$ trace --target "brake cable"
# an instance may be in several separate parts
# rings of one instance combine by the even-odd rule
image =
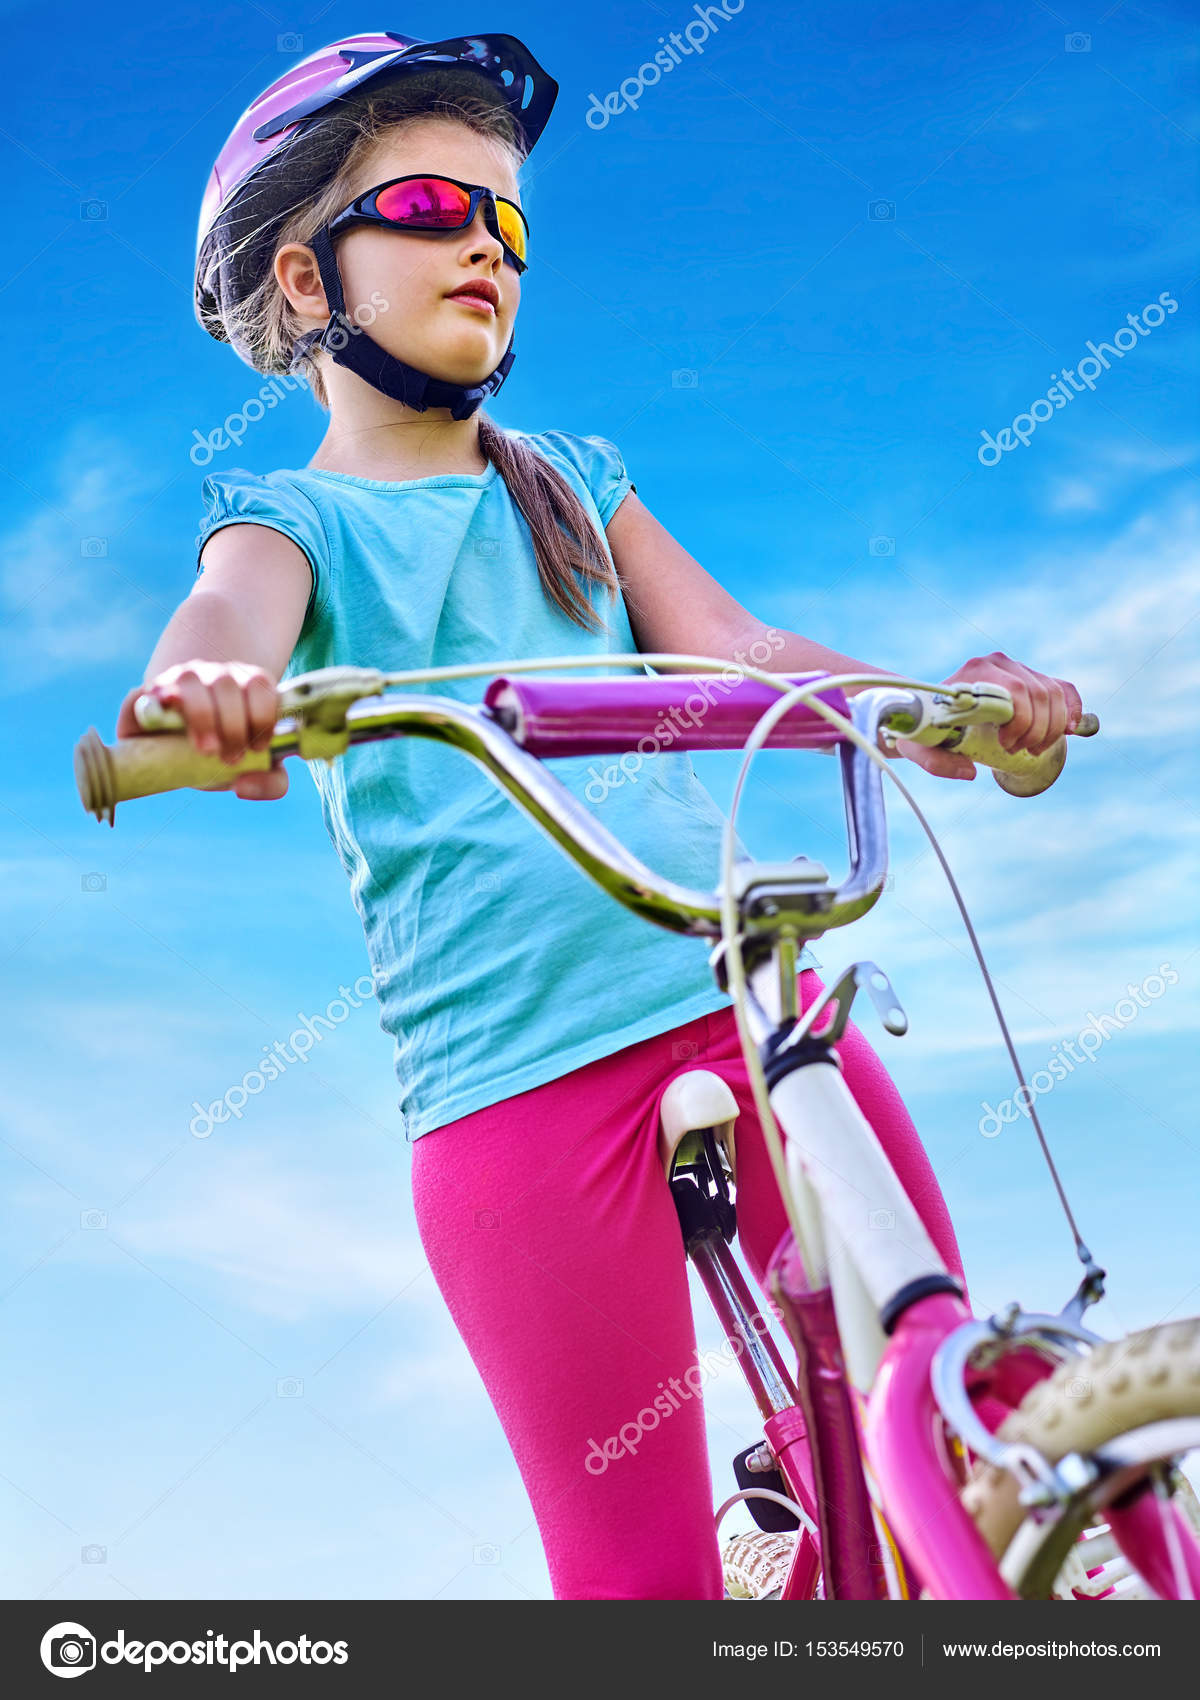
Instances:
[[[1083,1240],[1033,1102],[989,970],[960,891],[936,837],[915,799],[882,752],[846,717],[819,699],[818,693],[847,685],[888,685],[944,695],[948,685],[894,675],[851,673],[828,675],[796,687],[785,677],[739,662],[740,674],[774,688],[781,696],[765,710],[747,738],[722,844],[721,925],[727,976],[741,1044],[771,1163],[793,1233],[803,1242],[803,1235],[787,1175],[778,1126],[772,1112],[761,1062],[744,1013],[747,987],[744,965],[737,943],[737,913],[733,887],[737,812],[753,756],[779,720],[797,703],[805,703],[866,753],[896,785],[914,813],[937,856],[963,920],[1046,1163],[1085,1274],[1078,1289],[1061,1314],[1077,1321],[1086,1308],[1103,1296],[1105,1273]],[[656,667],[675,674],[687,669],[704,673],[725,672],[729,660],[676,653],[638,653],[582,657],[523,658],[507,662],[469,663],[388,673],[351,667],[323,670],[325,675],[339,674],[327,684],[320,674],[299,675],[278,685],[285,712],[297,716],[312,736],[312,755],[328,760],[341,751],[337,741],[349,703],[398,687],[494,674],[595,667]],[[142,722],[145,730],[166,729],[178,718],[155,703]],[[797,1037],[812,1024],[805,1015],[796,1022]]]
[[[945,683],[933,686],[895,677],[846,673],[795,686],[765,674],[782,696],[765,710],[743,745],[744,752],[723,836],[721,903],[722,937],[726,968],[743,1052],[775,1176],[782,1193],[794,1235],[802,1233],[788,1179],[778,1126],[771,1110],[765,1076],[745,1014],[747,982],[737,935],[737,915],[733,889],[736,842],[736,817],[752,759],[778,721],[798,702],[805,702],[868,755],[896,785],[917,818],[938,859],[964,923],[1026,1105],[1084,1273],[1079,1287],[1061,1314],[1078,1322],[1085,1309],[1103,1296],[1105,1274],[1082,1237],[1034,1104],[983,952],[959,888],[935,834],[911,792],[889,764],[889,760],[851,721],[817,697],[817,692],[854,684],[885,684],[945,692]],[[801,1016],[796,1030],[809,1030],[812,1021]]]

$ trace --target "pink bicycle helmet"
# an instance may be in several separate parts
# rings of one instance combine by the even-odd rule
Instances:
[[[506,35],[481,35],[428,43],[393,32],[359,35],[330,44],[300,60],[256,98],[238,120],[212,168],[201,209],[195,264],[195,311],[199,324],[218,341],[228,341],[247,364],[254,365],[249,350],[229,335],[225,315],[260,282],[271,259],[284,216],[313,183],[341,166],[322,134],[323,122],[342,102],[410,71],[456,65],[477,71],[497,90],[513,119],[518,147],[526,156],[541,135],[559,88],[520,40]],[[397,361],[359,330],[333,358],[355,369],[376,386],[416,407],[464,404],[479,393],[467,413],[498,386],[511,363],[511,345],[500,370],[473,391],[432,380]],[[321,265],[333,311],[327,333],[340,318],[345,307],[335,266]]]

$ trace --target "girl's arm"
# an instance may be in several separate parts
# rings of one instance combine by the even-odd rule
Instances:
[[[859,661],[794,632],[771,627],[744,608],[701,567],[631,492],[623,499],[607,525],[606,534],[625,597],[631,627],[638,650],[711,655],[789,675],[815,671],[884,674],[902,672]],[[990,680],[1005,686],[1014,699],[1014,718],[997,732],[1003,747],[1039,753],[1076,724],[1083,708],[1074,684],[1042,675],[998,651],[970,659],[944,682]],[[937,776],[974,779],[977,769],[967,757],[901,740],[895,750]],[[755,658],[769,648],[770,659],[761,663]],[[846,687],[849,695],[869,686]]]
[[[265,749],[277,720],[277,681],[295,649],[312,586],[312,570],[303,551],[289,537],[259,523],[225,525],[210,537],[202,552],[204,574],[167,624],[148,663],[143,684],[131,688],[120,708],[116,730],[118,737],[136,736],[141,730],[133,715],[134,700],[150,687],[163,703],[180,709],[192,745],[234,764],[247,749]],[[278,799],[287,791],[288,777],[282,765],[267,772],[242,775],[230,784],[240,798]]]

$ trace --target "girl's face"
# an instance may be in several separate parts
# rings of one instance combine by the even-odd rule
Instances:
[[[337,239],[336,252],[350,321],[369,323],[369,335],[393,356],[447,381],[464,384],[479,383],[497,367],[511,340],[522,284],[500,241],[487,229],[482,202],[470,227],[436,234],[355,225]],[[357,173],[345,202],[390,179],[416,173],[444,176],[487,187],[520,206],[517,183],[505,151],[454,120],[429,119],[382,140]],[[469,282],[482,282],[495,303],[453,296]],[[362,321],[355,321],[354,309],[361,305],[369,309]]]

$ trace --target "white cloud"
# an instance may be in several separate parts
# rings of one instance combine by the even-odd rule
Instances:
[[[1083,458],[1086,468],[1053,475],[1047,487],[1044,501],[1047,511],[1056,514],[1098,513],[1126,496],[1132,485],[1145,485],[1153,476],[1186,470],[1200,458],[1200,443],[1185,443],[1169,446],[1133,436],[1097,441],[1088,433],[1060,445],[1068,463],[1074,455]]]
[[[1075,476],[1057,480],[1052,487],[1047,500],[1050,511],[1057,513],[1077,513],[1098,511],[1104,504],[1104,495],[1099,485],[1091,480]]]
[[[1181,494],[1140,515],[1104,544],[1051,534],[1019,559],[1007,562],[991,548],[954,582],[947,562],[905,551],[896,595],[865,595],[840,604],[838,620],[823,622],[820,639],[878,665],[913,668],[916,676],[942,678],[972,655],[996,647],[1037,670],[1076,683],[1085,705],[1100,714],[1103,743],[1123,740],[1142,747],[1130,752],[1141,764],[1155,759],[1163,736],[1193,731],[1195,693],[1200,680],[1200,564],[1200,504],[1189,494]],[[784,591],[769,611],[777,624],[789,619],[789,603],[802,609],[800,631],[812,617],[812,596]]]
[[[31,512],[0,536],[0,690],[12,694],[76,669],[125,659],[140,661],[153,639],[145,602],[122,572],[112,570],[132,533],[126,529],[155,489],[144,464],[89,428],[77,428],[67,439],[57,464],[44,475]]]
[[[1181,980],[1137,1019],[1139,1040],[1186,1030],[1195,1024],[1200,961],[1186,962],[1195,945],[1195,927],[1187,922],[1200,826],[1192,814],[1155,806],[1155,788],[1147,781],[1114,795],[1110,768],[1076,780],[1073,794],[1010,800],[982,772],[972,786],[986,788],[943,823],[929,793],[933,782],[914,787],[963,892],[1018,1046],[1031,1067],[1054,1039],[1079,1031],[1091,1011],[1107,1009],[1166,961],[1174,966]],[[891,828],[893,888],[845,941],[821,941],[816,952],[831,969],[851,955],[877,959],[916,1000],[912,1031],[899,1044],[906,1057],[948,1058],[994,1052],[998,1071],[1007,1069],[985,987],[944,875],[918,828]],[[907,813],[902,798],[888,803],[893,824]],[[1122,1053],[1132,1066],[1135,1046],[1122,1046]]]
[[[333,1314],[363,1312],[363,1321],[391,1302],[429,1318],[444,1309],[398,1191],[406,1182],[395,1176],[396,1197],[389,1199],[385,1178],[352,1165],[334,1175],[311,1163],[303,1169],[285,1164],[277,1149],[214,1152],[206,1145],[174,1165],[109,1211],[108,1233],[192,1297],[211,1304],[214,1284],[238,1313],[294,1324]],[[83,1235],[57,1255],[91,1257],[102,1236]],[[30,1190],[23,1206],[34,1212],[39,1203]]]
[[[1194,619],[1200,604],[1200,504],[1190,497],[1178,499],[1166,509],[1141,515],[1107,545],[1045,550],[1025,566],[1019,587],[1000,586],[978,606],[979,624],[990,630],[1006,630],[1015,634],[1011,653],[1038,670],[1073,680],[1085,703],[1100,713],[1102,738],[1136,740],[1153,753],[1155,741],[1168,733],[1190,731],[1194,721],[1194,686],[1200,682],[1200,623]]]
[[[1105,468],[1139,474],[1148,474],[1179,470],[1195,463],[1200,456],[1200,443],[1185,443],[1170,447],[1130,436],[1104,443],[1089,449],[1090,456]]]
[[[427,1337],[415,1351],[389,1361],[372,1389],[377,1406],[415,1406],[422,1411],[438,1410],[440,1427],[452,1422],[470,1429],[477,1421],[481,1407],[490,1410],[481,1378],[465,1346],[443,1308],[444,1326],[437,1329],[432,1339]],[[432,1288],[432,1275],[427,1278]]]

